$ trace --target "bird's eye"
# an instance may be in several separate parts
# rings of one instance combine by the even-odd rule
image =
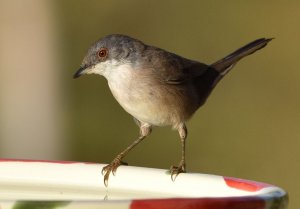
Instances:
[[[106,57],[108,53],[108,50],[105,48],[101,48],[98,52],[98,57],[102,59]]]

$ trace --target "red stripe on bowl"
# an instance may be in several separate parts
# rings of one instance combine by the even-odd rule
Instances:
[[[251,192],[255,192],[267,187],[270,187],[271,185],[264,183],[247,180],[230,177],[223,177],[227,185],[230,187],[242,190]]]
[[[186,199],[165,199],[143,200],[133,200],[130,206],[130,209],[188,209],[265,209],[265,205],[266,205],[264,200],[256,197],[245,197],[243,198],[239,197],[235,198],[234,196],[230,198],[200,198],[196,199],[196,198],[190,199],[192,198]]]

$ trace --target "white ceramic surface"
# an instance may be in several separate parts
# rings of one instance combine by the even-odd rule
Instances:
[[[179,199],[183,201],[193,200],[203,201],[207,199],[210,201],[214,200],[219,201],[231,200],[238,201],[242,200],[257,201],[262,201],[261,206],[256,208],[269,208],[275,204],[286,207],[287,200],[285,191],[278,187],[262,183],[233,178],[213,175],[194,173],[189,173],[181,174],[176,178],[175,182],[171,181],[170,175],[167,170],[126,166],[120,166],[117,171],[116,176],[110,175],[108,188],[104,186],[103,179],[101,172],[103,164],[99,164],[72,162],[52,162],[46,161],[12,160],[0,159],[0,209],[7,209],[15,207],[22,201],[49,201],[49,208],[56,208],[51,205],[54,200],[67,201],[67,204],[57,205],[57,208],[89,208],[95,207],[106,208],[110,207],[117,208],[132,208],[134,201],[140,203],[145,200],[162,200]],[[211,208],[206,206],[195,208]],[[24,209],[27,203],[21,202],[25,204]],[[148,208],[144,206],[141,208]]]

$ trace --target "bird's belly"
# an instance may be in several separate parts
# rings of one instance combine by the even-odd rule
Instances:
[[[170,106],[166,101],[161,99],[161,94],[155,94],[155,88],[151,87],[145,88],[141,87],[127,88],[129,87],[109,85],[113,95],[118,102],[127,112],[140,121],[148,123],[152,125],[158,126],[162,126],[171,125],[173,126],[179,123],[180,117],[177,113],[176,108]]]
[[[116,99],[121,106],[130,114],[137,119],[143,122],[150,123],[148,124],[159,126],[172,125],[171,118],[170,110],[169,110],[162,104],[158,101],[156,101],[153,97],[145,95],[136,95],[132,94],[133,92],[130,94],[125,93],[121,95],[119,95],[112,91]]]

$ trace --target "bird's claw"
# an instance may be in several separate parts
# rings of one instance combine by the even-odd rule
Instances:
[[[107,188],[108,184],[108,181],[110,173],[111,173],[115,176],[117,168],[121,165],[128,165],[128,163],[122,162],[119,158],[115,158],[111,163],[103,167],[103,168],[101,172],[104,177],[104,184]]]
[[[179,166],[171,166],[170,170],[171,176],[172,181],[174,182],[177,177],[180,173],[185,173],[186,171],[185,167],[183,163],[180,163]]]

